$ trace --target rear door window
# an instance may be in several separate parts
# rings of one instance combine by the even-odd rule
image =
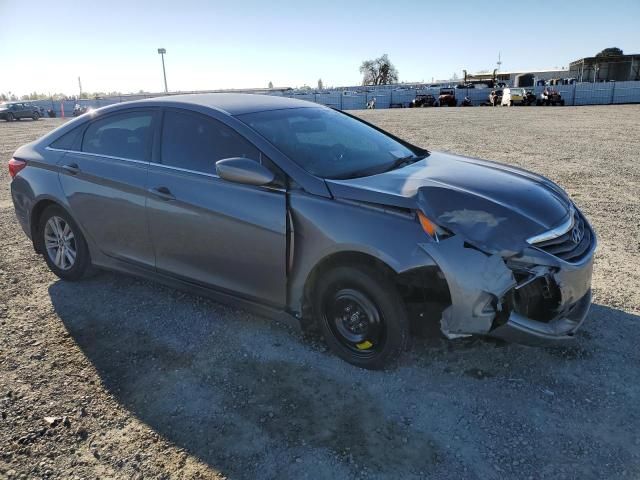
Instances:
[[[136,111],[111,115],[106,118],[94,121],[90,124],[85,132],[82,143],[82,151],[84,152],[121,158],[143,161],[149,158],[152,129],[153,111]]]

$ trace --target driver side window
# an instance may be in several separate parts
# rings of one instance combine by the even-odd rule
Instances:
[[[161,147],[161,164],[209,174],[215,174],[215,165],[216,161],[227,158],[236,157],[248,158],[257,161],[261,161],[261,154],[255,147],[236,132],[220,122],[200,114],[166,109],[163,121]]]

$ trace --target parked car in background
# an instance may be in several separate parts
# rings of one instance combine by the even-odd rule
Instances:
[[[501,106],[507,106],[522,105],[524,101],[525,93],[524,88],[504,88],[501,100]]]
[[[453,107],[457,106],[457,103],[455,95],[455,88],[441,88],[439,96],[438,101],[439,106],[446,106]]]
[[[591,276],[596,237],[587,220],[559,186],[539,175],[504,164],[425,150],[346,113],[306,101],[265,95],[209,94],[168,96],[112,105],[73,119],[42,138],[19,148],[9,162],[11,193],[18,222],[52,271],[64,281],[80,280],[94,265],[156,280],[321,331],[333,353],[362,368],[382,368],[406,349],[412,327],[437,326],[446,337],[474,334],[533,344],[568,342],[585,319],[591,302]],[[82,291],[78,288],[75,301],[82,302]]]
[[[0,105],[0,118],[9,121],[19,120],[25,118],[30,118],[37,121],[41,116],[40,112],[38,107],[28,102],[6,102],[1,104]]]
[[[503,94],[503,90],[499,89],[497,90],[492,90],[490,93],[489,98],[489,102],[491,106],[496,106],[501,104],[501,102]]]
[[[531,89],[525,89],[525,91],[523,99],[523,105],[534,105],[536,102],[536,96],[533,90]]]
[[[469,107],[473,106],[473,103],[469,96],[465,96],[461,104],[462,107]]]
[[[557,105],[564,106],[566,102],[562,98],[559,92],[555,89],[546,87],[535,104],[540,105],[553,106]]]
[[[424,107],[432,107],[437,105],[437,101],[434,95],[430,94],[420,94],[415,96],[417,97],[409,104],[409,108]]]

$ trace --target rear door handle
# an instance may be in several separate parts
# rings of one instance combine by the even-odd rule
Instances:
[[[80,172],[80,169],[78,165],[74,163],[70,163],[72,164],[66,164],[62,166],[62,169],[66,171],[68,173],[74,175]]]
[[[175,200],[175,197],[170,191],[167,187],[161,186],[159,187],[154,187],[149,189],[149,192],[165,201]]]

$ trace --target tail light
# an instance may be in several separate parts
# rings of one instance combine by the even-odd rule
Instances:
[[[8,164],[9,172],[11,178],[14,178],[17,174],[20,171],[27,165],[26,161],[14,158],[13,158],[11,159],[10,159]]]

